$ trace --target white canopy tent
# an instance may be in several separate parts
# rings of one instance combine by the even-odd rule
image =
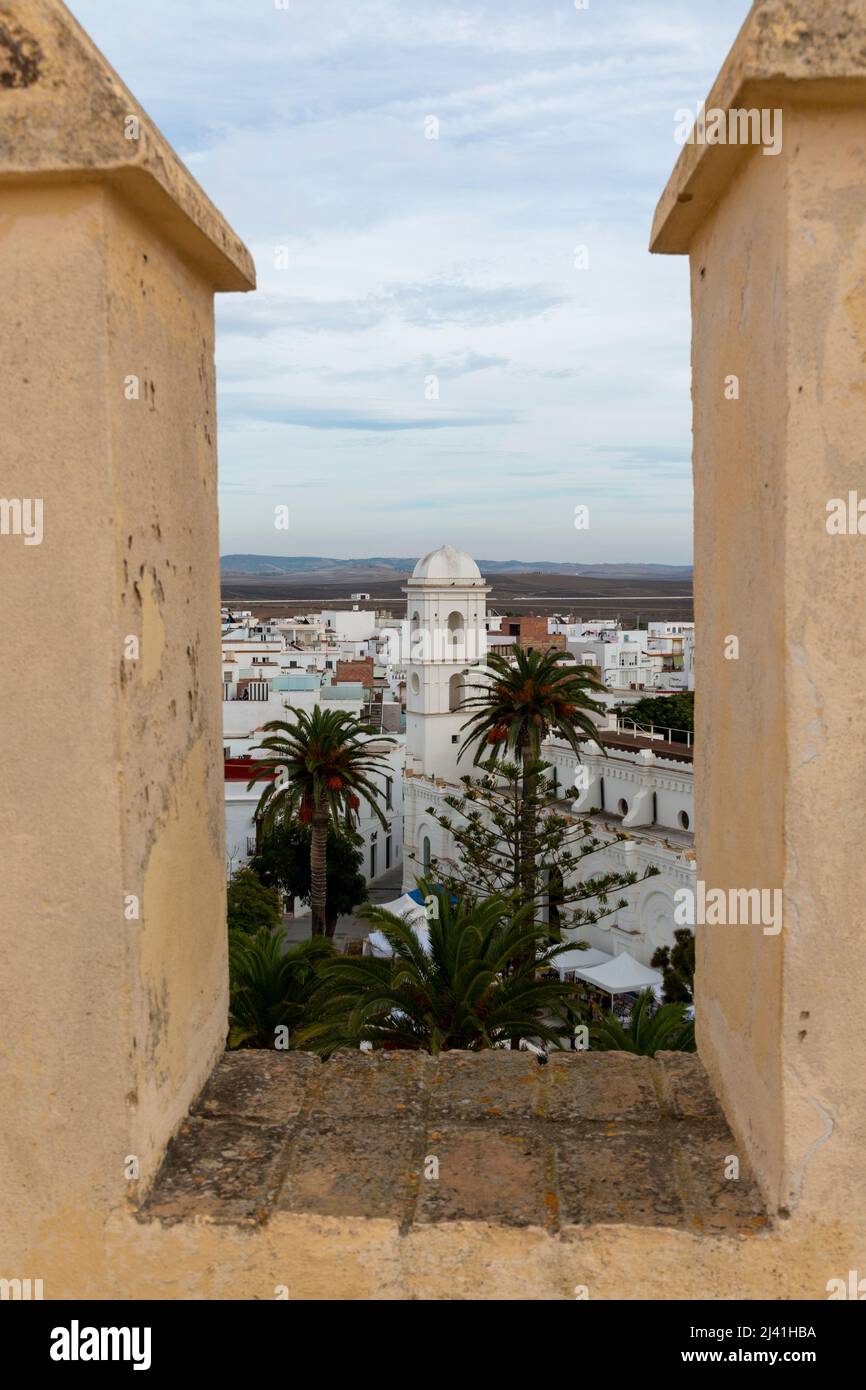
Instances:
[[[606,952],[592,948],[584,949],[576,949],[563,953],[554,959],[553,966],[560,975],[575,973],[581,974],[585,970],[598,967],[614,959],[612,955]]]
[[[405,920],[412,928],[425,952],[429,952],[429,934],[427,928],[427,914],[424,906],[419,904],[410,894],[405,894],[393,901],[379,905],[386,911]],[[374,930],[369,933],[367,943],[371,955],[382,958],[389,958],[393,953],[387,938],[382,932]]]
[[[574,967],[576,976],[612,995],[624,993],[638,993],[648,988],[655,990],[662,986],[663,982],[662,974],[641,964],[626,951],[620,955],[609,959],[607,963],[584,969]]]
[[[405,893],[399,898],[390,902],[376,905],[393,915],[401,917],[414,924],[418,920],[426,920],[426,910],[423,904],[419,904],[409,893]]]

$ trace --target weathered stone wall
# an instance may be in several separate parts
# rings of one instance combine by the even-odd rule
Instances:
[[[34,545],[12,530],[0,537],[0,578],[4,603],[0,656],[4,676],[0,992],[0,1222],[4,1263],[124,1206],[133,1158],[145,1184],[224,1045],[227,990],[218,624],[219,603],[212,300],[214,288],[253,284],[250,258],[61,4],[0,5],[5,33],[32,59],[3,90],[3,136],[0,144],[0,305],[5,362],[0,408],[4,498],[42,504],[42,535]],[[131,111],[140,117],[138,139],[126,140],[123,121]]]
[[[866,1145],[866,1080],[858,1031],[866,982],[866,938],[863,933],[866,748],[862,675],[866,653],[866,508],[852,535],[828,533],[828,503],[854,495],[865,502],[866,220],[866,2],[758,0],[707,101],[707,110],[756,108],[781,121],[781,153],[767,155],[757,146],[686,145],[658,209],[653,249],[690,254],[692,267],[697,687],[696,775],[698,872],[709,888],[782,891],[783,925],[777,936],[751,925],[698,927],[698,1046],[735,1131],[747,1146],[772,1210],[846,1220],[857,1230],[866,1227],[862,1158]]]

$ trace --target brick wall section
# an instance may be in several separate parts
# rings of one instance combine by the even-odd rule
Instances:
[[[360,683],[367,689],[371,689],[373,685],[373,661],[372,657],[354,660],[347,659],[336,661],[335,680],[338,683]]]
[[[675,1228],[705,1235],[750,1236],[767,1225],[763,1205],[747,1171],[736,1182],[725,1180],[725,1160],[737,1150],[696,1055],[664,1054],[654,1061],[625,1054],[557,1053],[543,1066],[529,1053],[494,1050],[479,1053],[340,1053],[326,1064],[307,1053],[245,1052],[225,1054],[172,1146],[139,1218],[172,1223],[195,1220],[258,1226],[275,1213],[390,1220],[400,1232],[452,1222],[475,1221],[506,1227],[533,1227],[555,1239],[575,1226],[606,1224]]]
[[[532,648],[539,651],[556,650],[565,650],[566,642],[563,634],[548,634],[547,617],[507,615],[502,618],[502,632],[507,635],[511,635],[513,627],[519,630],[514,634],[516,643],[524,649]]]

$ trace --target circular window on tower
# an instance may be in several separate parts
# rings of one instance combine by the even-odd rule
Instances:
[[[688,831],[690,827],[690,818],[687,812],[681,811],[678,817],[679,825],[682,830]]]
[[[420,693],[421,685],[420,679],[417,673],[413,673],[410,681],[412,693],[416,695]]]
[[[620,799],[618,806],[618,811],[621,816],[625,817],[628,813],[629,809],[628,802],[624,799]]]

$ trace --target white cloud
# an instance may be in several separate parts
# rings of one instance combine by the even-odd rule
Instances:
[[[154,0],[140,6],[71,0],[71,7],[256,255],[261,289],[256,296],[223,297],[218,306],[223,549],[235,553],[273,548],[273,504],[290,501],[296,553],[420,553],[446,537],[490,558],[513,556],[687,562],[690,557],[688,286],[684,261],[647,255],[651,214],[677,155],[673,113],[703,98],[748,8],[748,0],[594,0],[585,12],[562,0],[293,0],[284,12],[267,0]],[[570,520],[583,497],[594,507],[591,531],[577,537]],[[440,119],[439,140],[424,138],[429,114]],[[439,401],[425,398],[425,380],[439,376]],[[576,246],[589,248],[589,269],[575,269]],[[276,269],[274,247],[288,247],[289,269]]]

